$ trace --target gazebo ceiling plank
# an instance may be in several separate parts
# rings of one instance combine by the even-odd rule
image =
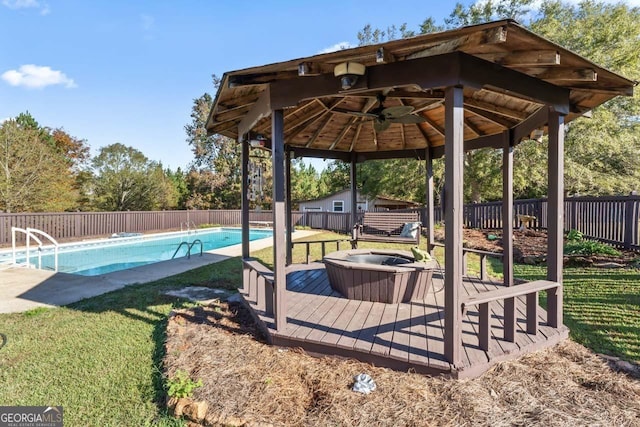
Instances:
[[[507,29],[505,25],[500,27],[490,28],[478,31],[474,33],[458,37],[439,43],[435,45],[408,55],[403,59],[408,60],[449,53],[458,50],[464,50],[481,46],[486,48],[487,45],[506,42],[507,38]]]
[[[221,123],[226,122],[232,121],[243,118],[251,109],[255,103],[253,104],[246,104],[240,107],[235,108],[223,111],[216,115],[215,119]]]
[[[360,122],[357,127],[354,135],[351,141],[350,146],[348,151],[350,152],[354,151],[354,148],[357,142],[359,136],[362,129],[363,124],[363,120],[361,118]]]
[[[225,110],[254,103],[262,92],[266,87],[266,84],[261,86],[252,86],[237,88],[232,91],[225,92],[224,98],[220,98],[217,105],[221,111],[221,112]]]
[[[308,119],[307,113],[305,110],[312,110],[308,112],[313,115],[315,110],[319,113],[325,110],[322,105],[315,99],[302,103],[295,108],[287,109],[284,113],[285,126],[289,129],[295,127],[301,123],[300,120],[304,121]],[[267,120],[262,120],[255,125],[253,129],[257,133],[265,134],[271,128],[271,119]]]
[[[318,127],[311,137],[307,140],[305,147],[308,148],[313,144],[320,134],[331,120],[333,116],[327,111],[326,110],[324,114],[320,116],[322,119]]]
[[[429,134],[424,130],[420,124],[416,123],[415,126],[418,131],[420,135],[423,139],[425,143],[425,147],[429,147],[433,145],[432,144],[431,138],[427,135]]]

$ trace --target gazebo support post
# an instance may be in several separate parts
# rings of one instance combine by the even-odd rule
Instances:
[[[242,167],[241,175],[242,173],[241,193],[242,191],[241,200],[241,213],[242,235],[242,258],[246,259],[250,256],[249,245],[249,225],[250,217],[249,213],[248,184],[249,150],[250,151],[248,138],[245,138],[242,142]]]
[[[284,120],[283,109],[272,110],[272,160],[273,182],[273,231],[274,273],[274,317],[276,330],[280,330],[286,326],[286,311],[285,303],[286,291],[285,234],[285,219],[286,213],[285,202],[285,174],[284,135]]]
[[[461,318],[460,289],[462,285],[463,269],[463,247],[462,243],[463,219],[463,191],[464,121],[463,88],[459,86],[446,87],[445,94],[445,176],[447,205],[445,209],[445,313],[444,350],[446,360],[456,367],[460,365],[462,348],[461,331]]]
[[[554,111],[549,111],[548,132],[549,137],[548,152],[548,238],[547,261],[547,279],[562,284],[563,252],[564,204],[564,116]],[[560,327],[563,322],[563,297],[562,286],[549,291],[547,295],[547,304],[548,324],[553,327]]]
[[[355,153],[351,153],[350,170],[350,183],[351,205],[351,212],[350,217],[351,229],[353,230],[357,222],[357,164],[356,162],[357,158]]]
[[[426,181],[426,193],[425,197],[426,201],[426,223],[422,225],[425,226],[427,230],[427,250],[433,257],[434,229],[435,222],[434,211],[434,188],[433,165],[433,161],[431,149],[428,146],[425,151]]]
[[[292,234],[293,230],[292,217],[291,183],[291,150],[285,150],[285,159],[286,203],[285,202],[286,210],[286,259],[286,265],[292,265]]]
[[[511,132],[507,130],[503,132],[502,181],[503,186],[502,205],[502,220],[503,268],[504,286],[513,286],[513,150]],[[504,300],[504,336],[507,341],[514,342],[516,327],[515,298],[508,298]]]

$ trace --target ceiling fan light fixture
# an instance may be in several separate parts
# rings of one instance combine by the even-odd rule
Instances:
[[[362,64],[355,62],[344,62],[335,66],[334,71],[334,76],[340,77],[341,85],[342,89],[345,90],[350,89],[357,81],[358,77],[365,74],[366,66]]]

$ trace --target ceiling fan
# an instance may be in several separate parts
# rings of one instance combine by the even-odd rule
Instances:
[[[368,112],[349,111],[344,113],[360,117],[368,118],[374,121],[373,125],[375,132],[381,132],[389,128],[391,123],[414,124],[425,122],[427,120],[412,113],[415,107],[403,105],[398,106],[384,107],[384,102],[387,97],[383,94],[378,94],[377,98],[379,106]]]

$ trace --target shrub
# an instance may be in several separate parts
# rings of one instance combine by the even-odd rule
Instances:
[[[583,233],[575,229],[573,229],[569,231],[567,235],[566,240],[572,242],[577,242],[583,240]]]
[[[202,386],[203,384],[201,379],[194,381],[190,378],[186,371],[181,370],[177,370],[174,377],[167,380],[167,393],[169,397],[184,398],[191,397],[195,389]]]
[[[583,255],[587,256],[592,255],[608,255],[617,256],[621,255],[621,252],[606,244],[596,241],[581,240],[581,241],[568,242],[564,248],[564,253],[567,255]]]

